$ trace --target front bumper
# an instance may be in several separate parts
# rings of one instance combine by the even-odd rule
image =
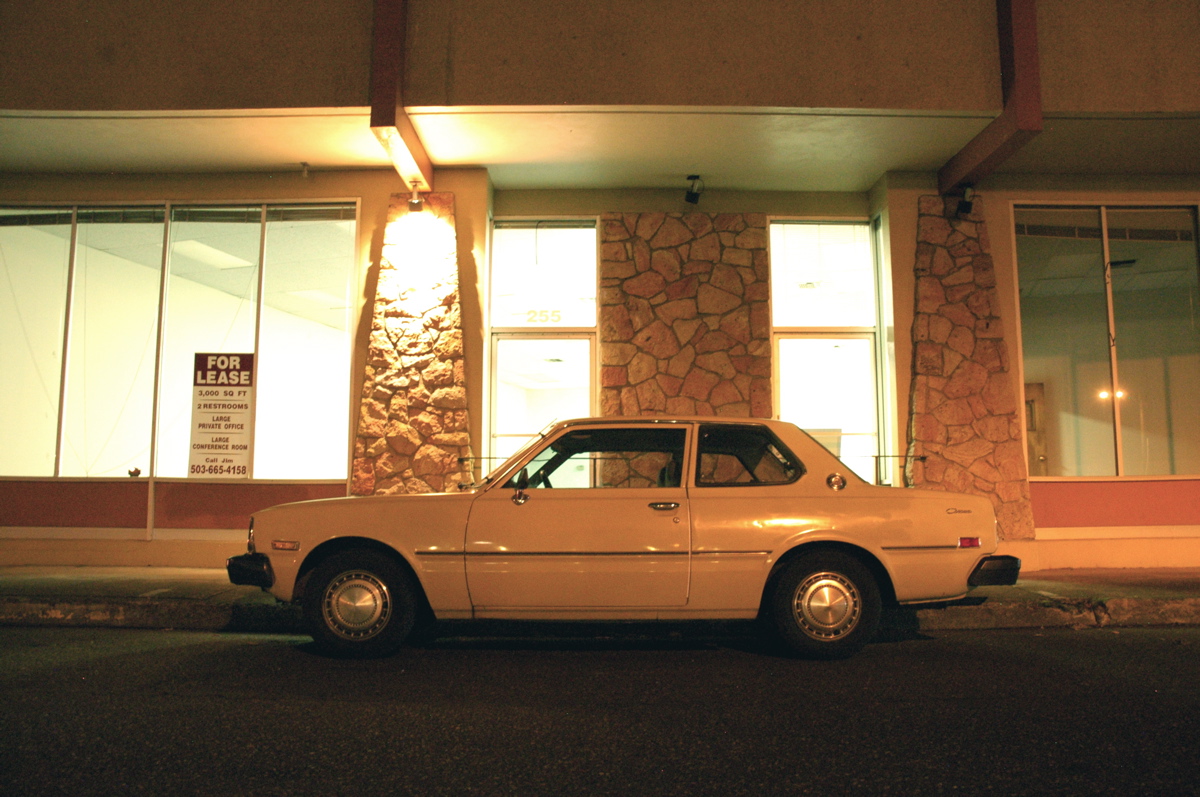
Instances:
[[[1021,560],[1017,557],[1005,555],[996,555],[983,558],[972,571],[968,579],[969,587],[994,586],[1008,586],[1015,585],[1018,579],[1021,565]]]
[[[232,584],[258,586],[267,590],[274,585],[275,579],[269,558],[265,554],[259,553],[247,553],[227,559],[227,573]]]

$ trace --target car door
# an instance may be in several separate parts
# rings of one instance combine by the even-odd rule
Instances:
[[[690,425],[635,423],[567,427],[531,454],[521,472],[529,483],[520,490],[517,476],[491,488],[475,499],[468,522],[466,545],[466,571],[471,600],[477,610],[516,608],[526,609],[648,607],[683,606],[688,600],[690,565],[690,526],[684,474]]]

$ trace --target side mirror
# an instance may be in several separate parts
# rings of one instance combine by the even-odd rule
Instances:
[[[528,499],[527,491],[529,483],[528,470],[523,468],[511,481],[514,491],[512,498],[513,503],[519,506],[524,504]]]

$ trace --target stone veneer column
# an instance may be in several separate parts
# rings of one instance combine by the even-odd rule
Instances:
[[[927,196],[919,198],[911,410],[906,478],[909,485],[985,495],[993,502],[1003,539],[1031,539],[1034,531],[1015,387],[1010,378],[1010,365],[980,197],[975,196],[972,214],[957,217],[958,199]]]
[[[447,492],[471,479],[465,462],[470,446],[462,344],[453,193],[426,194],[424,211],[409,213],[406,194],[392,196],[381,258],[354,456],[351,491],[354,495]]]
[[[600,337],[602,415],[633,416],[659,414],[771,417],[772,409],[767,233],[766,214],[643,213],[605,213],[601,218]]]

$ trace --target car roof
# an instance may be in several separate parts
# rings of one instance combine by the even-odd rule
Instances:
[[[787,422],[776,419],[762,418],[715,416],[671,416],[656,415],[652,416],[609,416],[574,418],[554,422],[547,428],[556,428],[580,425],[591,425],[614,424],[618,425],[639,424],[650,424],[701,423],[779,425],[795,426]]]

